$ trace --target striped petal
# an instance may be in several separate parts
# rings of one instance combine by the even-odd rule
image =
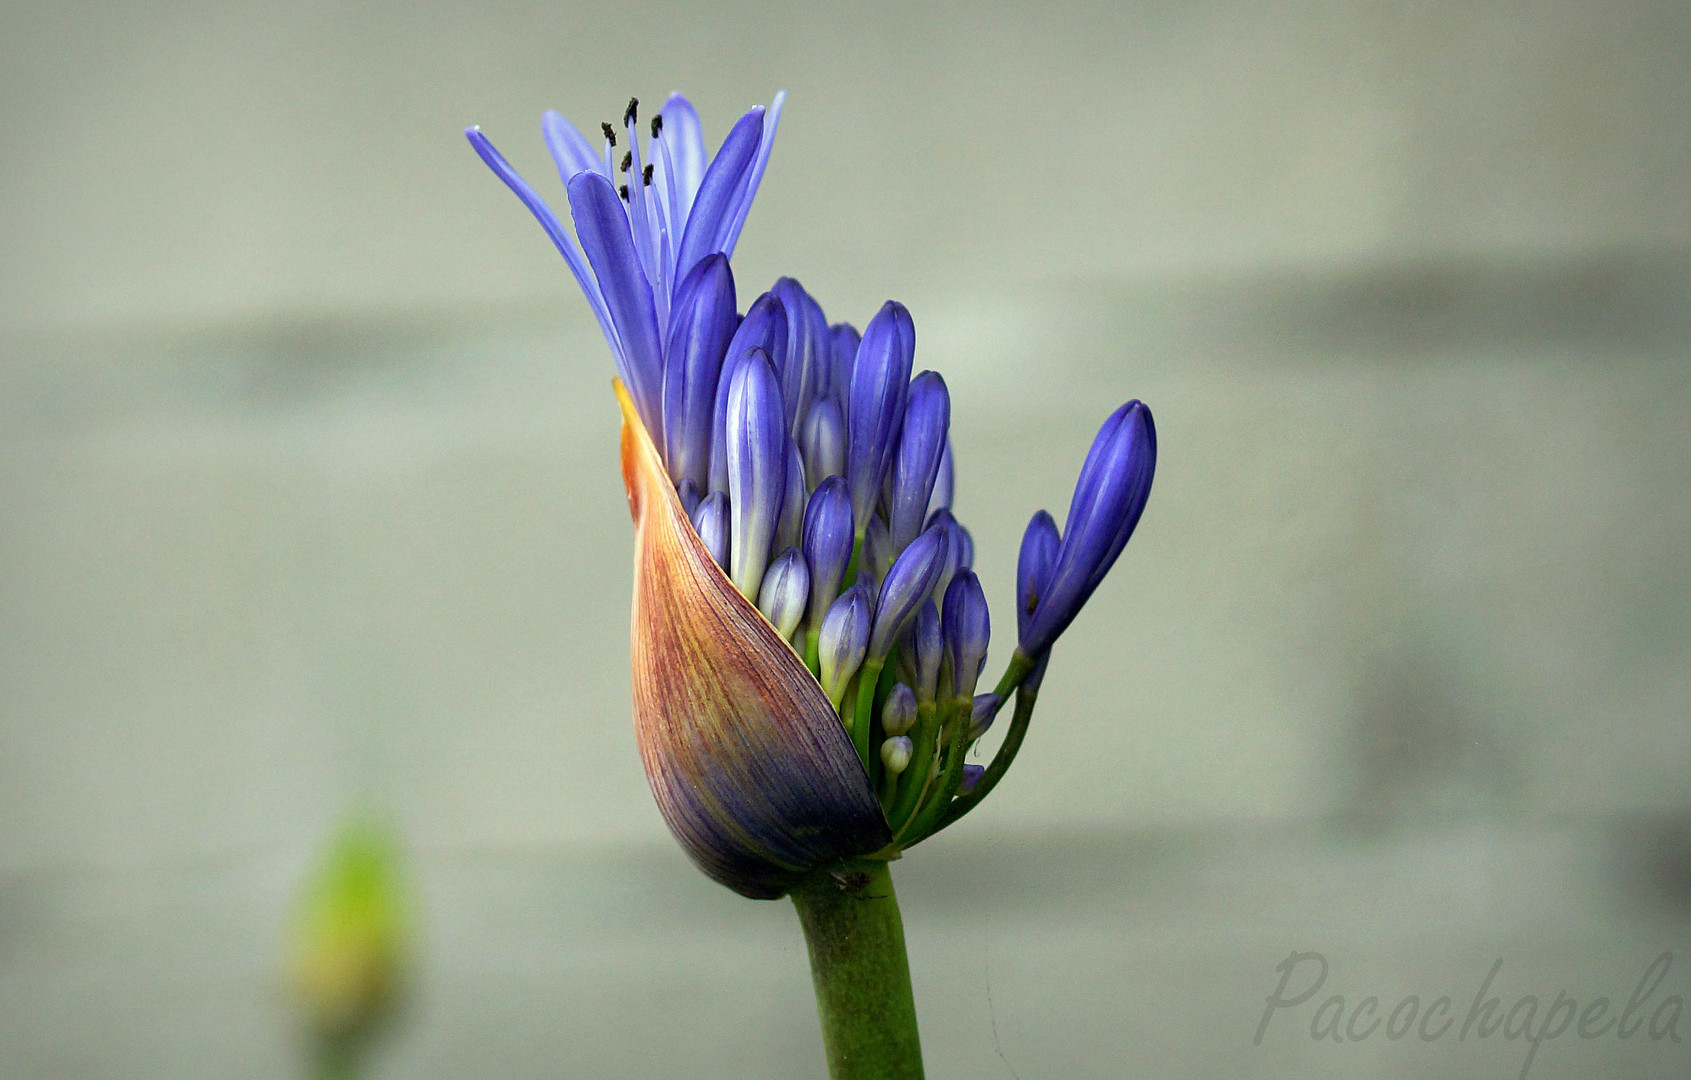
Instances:
[[[708,876],[747,897],[774,899],[810,870],[882,848],[891,837],[866,773],[832,707],[797,655],[716,566],[688,523],[661,460],[630,398],[618,383],[623,416],[622,469],[636,531],[632,644],[634,719],[643,762],[659,809],[682,846]]]

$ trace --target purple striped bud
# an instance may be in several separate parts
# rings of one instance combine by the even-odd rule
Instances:
[[[917,682],[912,684],[920,702],[933,702],[937,695],[937,687],[943,652],[942,620],[937,605],[930,599],[920,609],[914,621],[908,641],[913,651]]]
[[[948,539],[942,530],[932,529],[924,532],[901,553],[885,575],[876,604],[876,616],[870,644],[870,656],[885,658],[906,624],[928,598],[948,547]]]
[[[780,386],[766,357],[754,354],[736,367],[729,395],[727,421],[728,490],[731,514],[731,579],[744,597],[755,601],[767,563],[785,490],[788,440],[780,407]]]
[[[855,357],[861,341],[861,336],[855,328],[846,322],[830,327],[831,354],[830,371],[830,384],[824,392],[843,403],[849,400]]]
[[[666,462],[671,476],[679,482],[688,479],[702,489],[708,486],[714,410],[722,362],[738,321],[733,277],[726,256],[713,253],[698,263],[678,290],[671,313],[663,389],[663,430]]]
[[[1148,498],[1155,470],[1156,446],[1154,423],[1149,409],[1137,400],[1128,402],[1110,416],[1100,430],[1083,465],[1063,531],[1061,545],[1043,597],[1038,601],[1020,644],[1023,651],[1034,657],[1045,651],[1068,626],[1111,567],[1134,530]]]
[[[870,519],[865,529],[861,564],[878,582],[884,580],[894,560],[894,554],[889,531],[883,519],[876,515]]]
[[[962,765],[961,779],[958,790],[958,794],[968,794],[976,787],[985,771],[985,766],[969,763]]]
[[[691,479],[682,479],[677,486],[677,493],[686,514],[690,520],[701,501],[702,494],[697,484]]]
[[[819,680],[828,699],[837,711],[851,680],[861,665],[867,651],[873,620],[873,605],[868,591],[861,586],[854,586],[839,597],[824,616],[819,634]]]
[[[952,540],[958,550],[957,565],[962,568],[972,568],[975,556],[975,548],[971,533],[962,524],[956,523],[952,535]]]
[[[794,278],[782,277],[771,290],[782,302],[787,314],[787,344],[785,365],[781,372],[784,404],[791,433],[796,439],[800,433],[807,408],[826,385],[829,374],[830,351],[829,328],[821,308]]]
[[[728,489],[727,441],[727,404],[735,370],[745,358],[760,350],[778,374],[786,349],[786,315],[779,300],[766,292],[756,300],[732,336],[725,354],[713,404],[713,432],[710,454],[709,491],[724,491]]]
[[[1060,546],[1058,529],[1051,515],[1043,509],[1034,514],[1025,531],[1019,554],[1017,573],[1017,611],[1019,640],[1026,640],[1028,625],[1039,601],[1043,598]]]
[[[847,478],[851,493],[855,520],[864,528],[882,490],[901,425],[916,341],[913,323],[905,307],[889,300],[869,323],[855,356],[847,417]]]
[[[902,551],[923,529],[947,439],[950,411],[948,391],[943,378],[933,371],[924,371],[910,383],[902,428],[890,473],[889,525],[894,551]]]
[[[803,554],[812,572],[812,594],[809,619],[812,627],[818,627],[823,616],[837,597],[850,559],[854,541],[849,495],[843,477],[833,476],[823,482],[811,495],[806,507],[802,531]]]
[[[758,598],[758,608],[785,640],[791,638],[804,614],[809,596],[809,573],[800,551],[795,547],[788,547],[771,564],[763,579]]]
[[[882,761],[888,772],[894,775],[901,774],[908,766],[912,755],[913,745],[911,738],[900,736],[884,740],[880,752]]]
[[[958,697],[971,697],[985,661],[990,637],[990,617],[984,592],[975,574],[969,569],[959,569],[946,592],[943,613],[943,630],[946,662],[951,672],[953,694]]]
[[[946,553],[939,573],[936,577],[933,596],[937,603],[943,604],[946,592],[957,570],[962,567],[961,558],[965,551],[960,539],[963,530],[949,510],[939,510],[934,514],[928,525],[928,529],[939,529],[945,532],[948,542]]]
[[[941,457],[927,511],[929,518],[940,509],[950,510],[953,506],[955,478],[954,458],[949,438],[947,438]]]
[[[802,458],[796,445],[789,440],[788,447],[788,461],[785,477],[785,488],[774,548],[779,551],[789,547],[796,547],[800,544],[804,514],[808,497],[805,481]]]
[[[831,398],[820,398],[812,404],[802,425],[801,443],[806,465],[806,478],[811,487],[816,487],[829,476],[845,476],[846,432],[844,419],[838,403]]]
[[[701,500],[691,517],[695,529],[711,558],[726,572],[730,546],[730,516],[728,495],[724,492],[715,492]]]
[[[974,696],[971,708],[971,721],[969,741],[973,742],[983,736],[991,726],[1002,705],[1002,698],[996,693],[990,692]]]
[[[882,726],[888,736],[903,736],[916,724],[918,704],[914,693],[908,685],[901,682],[895,684],[882,708]]]

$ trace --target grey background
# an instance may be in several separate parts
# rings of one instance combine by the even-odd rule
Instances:
[[[800,938],[787,906],[740,902],[688,868],[651,805],[627,724],[628,544],[606,349],[555,252],[460,137],[475,121],[547,195],[557,194],[536,121],[551,106],[585,126],[684,88],[716,139],[745,106],[789,90],[779,142],[734,264],[743,296],[792,273],[837,317],[860,323],[889,295],[915,314],[919,365],[944,371],[953,393],[960,504],[1002,629],[1021,525],[1041,505],[1060,515],[1095,424],[1132,395],[1156,409],[1163,456],[1150,509],[1121,563],[1060,646],[1031,741],[988,807],[898,865],[931,1076],[1516,1076],[1519,1041],[1316,1043],[1310,1002],[1250,1040],[1288,952],[1321,950],[1337,994],[1469,998],[1501,955],[1500,994],[1625,998],[1655,954],[1676,953],[1658,998],[1688,987],[1691,436],[1691,16],[1681,4],[1214,4],[752,6],[9,4],[0,9],[0,1058],[4,1077],[290,1076],[295,1048],[274,973],[287,904],[330,825],[359,797],[386,804],[407,835],[422,921],[415,1006],[380,1076],[822,1076]],[[1568,1036],[1541,1049],[1532,1076],[1676,1076],[1691,1065],[1685,1044]]]

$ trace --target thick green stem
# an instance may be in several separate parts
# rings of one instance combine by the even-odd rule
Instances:
[[[919,1038],[902,925],[888,864],[866,859],[809,877],[791,892],[806,939],[831,1080],[921,1080],[923,1074]]]

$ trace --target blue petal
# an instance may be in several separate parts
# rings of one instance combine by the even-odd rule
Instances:
[[[803,551],[812,573],[811,626],[819,626],[822,617],[837,598],[854,545],[854,534],[849,496],[842,477],[832,476],[823,481],[810,496],[802,528]]]
[[[919,610],[911,627],[908,643],[912,651],[916,680],[912,685],[920,701],[929,702],[935,701],[944,645],[942,622],[938,607],[932,600],[927,600]]]
[[[567,184],[572,214],[584,250],[598,280],[623,347],[626,369],[618,368],[655,443],[663,446],[662,419],[663,361],[657,319],[650,282],[639,264],[624,206],[608,180],[596,172],[578,174]]]
[[[1017,572],[1017,592],[1018,640],[1025,643],[1027,639],[1027,628],[1038,603],[1042,601],[1060,549],[1059,532],[1053,519],[1047,511],[1041,510],[1034,514],[1025,531],[1019,554]]]
[[[945,447],[949,422],[949,397],[943,378],[933,371],[925,371],[910,383],[903,425],[891,472],[891,497],[889,501],[889,526],[895,552],[902,550],[922,531]]]
[[[600,154],[593,150],[577,128],[556,111],[548,110],[543,116],[542,124],[545,141],[558,169],[561,181],[565,184],[579,172],[600,171],[602,160]]]
[[[849,401],[855,359],[862,337],[850,323],[839,323],[830,328],[831,353],[829,386],[818,392],[832,397],[843,404]]]
[[[731,579],[743,596],[755,602],[767,564],[784,493],[788,442],[781,409],[780,387],[766,358],[755,353],[736,366],[729,395],[727,426],[727,455],[731,512]]]
[[[847,416],[848,434],[847,475],[859,532],[867,527],[868,518],[880,494],[902,418],[913,359],[915,340],[914,327],[906,308],[894,301],[887,301],[867,327],[855,357]]]
[[[820,682],[826,695],[835,708],[839,707],[849,682],[860,666],[866,654],[873,620],[873,604],[868,590],[862,585],[855,585],[841,594],[824,616],[819,633]]]
[[[801,446],[805,458],[807,481],[814,487],[830,476],[844,476],[846,455],[846,429],[840,406],[834,399],[825,397],[814,402],[806,414],[801,435]]]
[[[732,129],[706,171],[690,210],[677,255],[677,272],[685,275],[698,260],[711,253],[725,250],[723,239],[757,147],[762,125],[763,108],[758,106],[749,111]]]
[[[663,105],[661,143],[666,146],[678,190],[672,234],[679,243],[681,228],[686,221],[707,166],[707,156],[702,127],[696,110],[682,94],[672,93]]]
[[[715,492],[702,499],[691,515],[691,521],[707,552],[720,568],[727,569],[730,546],[730,510],[727,492]]]
[[[749,174],[723,241],[723,250],[731,256],[759,187],[774,143],[785,98],[785,90],[776,93],[769,109],[763,119],[756,156],[750,167]]]
[[[806,610],[810,587],[809,574],[803,556],[797,548],[789,547],[771,563],[760,587],[758,607],[783,638],[790,640]]]
[[[776,551],[798,546],[801,540],[802,527],[808,496],[805,480],[803,459],[796,445],[788,439],[788,462],[785,477],[785,488],[774,547]]]
[[[787,315],[787,351],[781,374],[785,409],[795,438],[800,434],[806,409],[817,394],[817,386],[826,383],[828,373],[826,367],[829,358],[828,327],[821,308],[795,279],[784,277],[778,280],[771,291],[781,299]]]
[[[701,261],[677,293],[668,344],[663,396],[663,425],[666,463],[673,478],[691,480],[702,490],[709,485],[710,451],[715,404],[723,358],[736,327],[736,303],[733,276],[726,257],[715,254]]]
[[[539,222],[566,261],[595,314],[625,382],[630,380],[622,344],[601,291],[582,253],[554,213],[533,189],[509,164],[478,128],[472,127],[465,130],[466,138],[484,162],[519,198]]]

